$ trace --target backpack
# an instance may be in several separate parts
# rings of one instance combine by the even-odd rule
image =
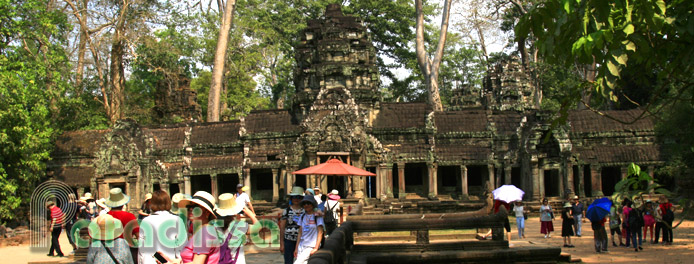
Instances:
[[[339,203],[339,202],[332,207],[327,207],[325,211],[324,222],[326,226],[337,226],[337,221],[334,216],[333,211],[333,210]],[[327,206],[327,201],[326,204]]]
[[[236,220],[234,226],[229,230],[231,230],[227,235],[223,243],[220,247],[219,252],[219,259],[218,263],[221,264],[235,264],[241,249],[240,247],[236,248],[236,252],[234,256],[232,258],[232,250],[229,246],[229,241],[234,235],[234,231],[239,222],[237,221]]]
[[[628,223],[630,228],[638,228],[643,227],[644,223],[643,217],[641,211],[638,209],[633,209],[630,213],[629,211],[628,219]]]
[[[667,208],[663,216],[662,217],[663,220],[669,223],[673,221],[674,221],[674,212],[670,209],[672,208]]]

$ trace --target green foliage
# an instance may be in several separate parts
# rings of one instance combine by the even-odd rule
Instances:
[[[566,109],[570,109],[577,105],[580,99],[580,93],[584,88],[584,84],[581,79],[573,70],[567,69],[561,66],[541,62],[532,64],[532,68],[541,87],[543,95],[541,105],[541,109],[550,111],[555,113]]]
[[[640,168],[637,164],[631,163],[628,168],[628,177],[618,182],[615,186],[615,193],[613,197],[615,201],[627,198],[633,200],[642,196],[643,194],[652,193],[662,194],[671,197],[672,193],[660,184],[651,176]]]
[[[45,176],[45,161],[49,159],[53,138],[57,131],[53,118],[58,113],[61,97],[66,90],[66,75],[68,63],[67,57],[62,47],[65,43],[64,34],[68,28],[66,16],[58,11],[49,9],[45,2],[32,0],[18,1],[0,0],[0,219],[11,219],[21,217],[16,209],[22,204],[26,205],[34,185]]]
[[[568,68],[576,64],[591,64],[595,60],[597,67],[596,81],[591,84],[597,94],[612,101],[617,101],[617,95],[615,91],[620,85],[619,81],[623,79],[623,71],[631,65],[636,63],[655,75],[658,87],[653,88],[653,93],[659,96],[666,95],[668,84],[675,83],[677,88],[692,89],[690,83],[693,71],[690,59],[694,53],[694,15],[690,11],[694,9],[694,2],[683,0],[675,1],[627,0],[611,1],[589,0],[572,1],[564,0],[550,0],[544,2],[528,13],[518,24],[515,29],[516,36],[528,36],[532,33],[537,39],[537,45],[539,52],[548,62],[562,65]]]

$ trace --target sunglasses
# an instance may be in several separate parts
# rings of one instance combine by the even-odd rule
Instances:
[[[187,205],[186,208],[190,210],[191,209],[193,209],[199,207],[198,205]]]

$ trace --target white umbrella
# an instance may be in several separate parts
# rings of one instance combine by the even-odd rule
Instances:
[[[509,203],[519,200],[522,200],[523,194],[524,196],[524,191],[520,189],[513,185],[503,185],[492,192],[495,200],[498,200],[503,201]]]

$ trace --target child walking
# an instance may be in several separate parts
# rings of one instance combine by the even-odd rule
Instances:
[[[568,202],[566,202],[563,207],[561,216],[562,220],[562,235],[564,242],[564,247],[574,248],[571,242],[571,236],[574,236],[573,224],[574,220],[572,213],[572,205]]]
[[[513,210],[515,214],[516,218],[517,227],[518,231],[518,235],[519,239],[524,238],[525,238],[525,229],[524,231],[525,225],[525,215],[524,208],[521,201],[520,200],[515,202]]]

